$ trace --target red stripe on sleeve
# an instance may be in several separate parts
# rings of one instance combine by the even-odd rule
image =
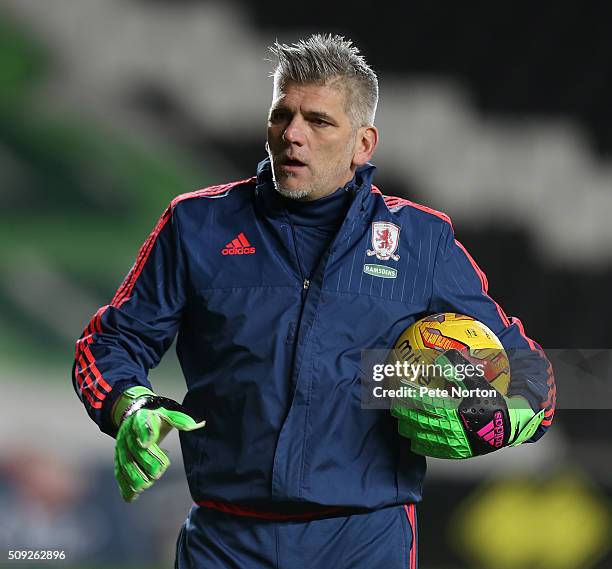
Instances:
[[[81,391],[81,394],[86,398],[90,405],[94,408],[101,408],[101,402],[95,400],[88,390],[84,389],[84,383],[85,381],[81,372],[77,370],[76,374],[77,378],[77,382]]]
[[[96,379],[98,385],[104,389],[108,394],[113,388],[105,381],[100,372],[98,368],[94,357],[89,347],[89,345],[85,345],[83,350],[86,357],[89,362],[91,371],[92,371]]]
[[[405,206],[420,210],[435,216],[450,224],[452,228],[452,223],[450,217],[444,213],[429,207],[411,201],[407,199],[394,196],[389,196],[383,195],[384,201],[388,208],[394,208],[400,206]],[[372,187],[372,193],[383,194],[374,184]]]
[[[170,207],[165,210],[155,227],[153,231],[149,236],[139,251],[136,262],[133,266],[120,288],[120,289],[111,302],[111,306],[118,308],[126,301],[130,298],[132,292],[137,280],[141,273],[158,236],[171,216],[171,212]]]
[[[81,353],[78,362],[81,367],[81,373],[84,379],[82,386],[82,391],[89,390],[98,400],[103,401],[107,395],[98,390],[92,377],[90,373],[90,367],[85,361]]]
[[[96,388],[95,383],[89,372],[89,366],[84,360],[82,348],[77,355],[76,375],[78,384],[82,394],[86,396],[89,402],[92,403],[97,400],[101,401],[107,396]]]
[[[554,374],[550,362],[547,369],[548,380],[547,378],[548,394],[547,400],[541,405],[541,408],[545,409],[545,418],[541,424],[546,427],[551,426],[556,406],[556,386],[554,380]],[[521,334],[528,342],[532,350],[537,351],[541,357],[545,357],[544,353],[540,346],[526,335],[522,322],[517,318],[513,316],[512,322],[517,325]]]
[[[112,300],[111,305],[118,308],[129,299],[136,283],[144,267],[157,238],[168,221],[172,216],[174,208],[181,202],[190,199],[202,197],[216,197],[228,192],[236,186],[255,181],[255,177],[250,178],[227,184],[206,188],[177,196],[166,209],[162,214],[152,232],[139,250],[136,261],[126,278]]]
[[[112,387],[103,377],[98,367],[94,356],[89,346],[93,341],[93,335],[103,333],[101,320],[102,316],[109,305],[105,305],[98,310],[88,324],[75,347],[75,373],[77,384],[85,400],[95,409],[100,409],[106,396],[100,389],[108,393],[112,392]],[[183,200],[200,197],[215,197],[226,193],[235,186],[246,183],[256,181],[255,177],[228,184],[212,187],[181,195],[174,199],[159,219],[153,231],[145,241],[138,253],[135,263],[113,297],[110,306],[118,308],[129,299],[137,280],[140,275],[158,236],[172,214],[174,207]]]
[[[537,351],[545,360],[546,358],[542,349],[539,345],[526,335],[522,323],[519,319],[514,317],[509,319],[501,307],[488,293],[488,281],[485,274],[462,244],[455,239],[455,243],[463,252],[475,271],[481,283],[481,287],[483,294],[493,302],[500,317],[505,327],[516,324],[522,337],[524,338],[532,351]],[[435,216],[449,224],[452,231],[453,229],[451,218],[444,213],[400,197],[383,195],[383,199],[389,209],[401,206],[408,206],[425,212]],[[546,409],[544,422],[543,420],[541,425],[548,426],[551,424],[555,409],[556,403],[556,389],[552,367],[549,365],[547,372],[548,376],[548,400],[540,407]],[[382,195],[382,193],[374,184],[370,192]]]
[[[93,340],[94,333],[102,333],[101,321],[101,317],[109,306],[105,305],[98,309],[85,329],[81,338],[76,342],[75,359],[76,361],[75,372],[77,383],[82,395],[93,408],[100,409],[102,405],[102,401],[106,398],[106,394],[112,392],[112,387],[102,376],[97,366],[95,358],[89,347]],[[107,393],[102,392],[99,388],[104,389]]]
[[[523,337],[528,343],[530,347],[533,351],[540,351],[536,346],[535,342],[528,337],[527,336],[524,329],[523,325],[520,319],[516,317],[512,317],[512,323],[516,324],[518,327],[520,332]]]
[[[482,292],[486,296],[493,302],[503,323],[506,327],[510,327],[510,322],[507,316],[499,304],[493,299],[492,299],[488,293],[488,281],[486,276],[469,253],[461,243],[455,239],[455,242],[459,248],[463,251],[481,281]]]
[[[104,313],[107,309],[109,305],[103,305],[96,313],[93,321],[94,323],[94,331],[100,333],[102,332],[101,322],[101,318]]]

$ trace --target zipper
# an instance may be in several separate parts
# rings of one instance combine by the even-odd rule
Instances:
[[[287,215],[288,226],[290,230],[292,243],[298,270],[302,281],[302,305],[299,318],[297,324],[297,328],[299,329],[307,293],[311,283],[310,279],[306,277],[300,259],[297,246],[297,242],[295,228],[289,215]]]
[[[302,285],[300,311],[296,322],[290,322],[290,330],[286,342],[288,344],[294,343],[291,365],[291,400],[287,418],[291,413],[294,406],[295,397],[297,392],[297,382],[302,364],[302,359],[298,355],[300,348],[298,341],[306,304],[311,283],[311,279],[305,277],[303,268],[301,264],[297,248],[295,228],[290,217],[286,212],[287,227],[297,266]],[[359,206],[356,200],[352,203],[338,232],[318,263],[313,276],[323,279],[318,274],[320,270],[324,273],[329,257],[335,250],[340,242],[345,240],[354,229],[357,220],[353,219],[349,225],[349,214],[361,205],[361,210],[365,210],[362,203],[364,198],[361,196]],[[298,495],[302,497],[302,490],[304,474],[304,458],[306,442],[302,440],[302,447],[299,472]],[[274,496],[278,476],[277,467],[278,456],[275,452],[273,467],[272,492]],[[285,423],[281,429],[285,429]],[[305,347],[301,347],[303,352]]]
[[[302,299],[300,311],[298,319],[296,322],[290,322],[289,327],[288,334],[286,340],[286,344],[293,344],[296,338],[296,334],[302,319],[307,292],[310,285],[310,280],[304,277],[302,284],[302,290],[301,299]]]
[[[294,225],[289,215],[287,213],[286,217],[290,234],[290,239],[292,247],[301,281],[302,279],[303,289],[306,291],[308,287],[304,284],[310,281],[305,276],[298,251],[296,234]]]

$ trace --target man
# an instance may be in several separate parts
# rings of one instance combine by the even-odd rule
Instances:
[[[276,44],[270,49],[278,59],[267,131],[268,159],[260,163],[255,177],[178,196],[164,213],[111,303],[98,311],[77,344],[73,383],[89,413],[103,431],[116,437],[116,475],[123,498],[131,501],[165,471],[169,461],[156,444],[172,426],[179,429],[187,478],[194,505],[179,535],[176,566],[180,568],[262,567],[416,567],[416,525],[414,504],[420,500],[426,459],[412,451],[409,438],[398,435],[398,422],[387,411],[362,409],[360,402],[360,350],[390,347],[403,330],[423,314],[450,311],[468,314],[488,324],[507,347],[532,350],[532,357],[512,375],[511,394],[529,401],[528,421],[537,415],[535,441],[551,423],[554,402],[547,361],[531,340],[525,339],[520,322],[509,320],[487,294],[486,281],[467,253],[456,242],[447,216],[401,199],[384,197],[371,182],[375,168],[369,162],[379,140],[374,118],[378,97],[377,77],[353,45],[339,36],[314,36],[291,46]],[[146,372],[158,363],[178,331],[177,351],[189,390],[182,405],[154,394]],[[376,264],[397,277],[383,278],[370,268],[375,253]],[[373,240],[383,230],[387,245],[373,249]]]

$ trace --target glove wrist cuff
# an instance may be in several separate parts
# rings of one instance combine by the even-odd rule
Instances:
[[[544,418],[544,409],[536,413],[530,409],[509,409],[510,420],[512,427],[513,435],[512,439],[508,442],[508,446],[517,446],[527,441],[532,438],[540,424]]]
[[[137,403],[139,408],[145,404],[150,398],[155,397],[155,393],[143,386],[135,386],[129,388],[122,393],[115,403],[112,412],[112,420],[115,427],[119,427],[125,418],[137,410],[137,408],[134,408]]]

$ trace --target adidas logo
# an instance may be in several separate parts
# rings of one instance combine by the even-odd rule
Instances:
[[[253,254],[256,252],[256,248],[252,246],[248,240],[243,232],[241,232],[229,243],[221,251],[222,255],[240,255]]]
[[[477,435],[492,446],[499,448],[503,445],[504,431],[503,418],[501,412],[497,411],[494,416],[494,419],[477,431]]]

